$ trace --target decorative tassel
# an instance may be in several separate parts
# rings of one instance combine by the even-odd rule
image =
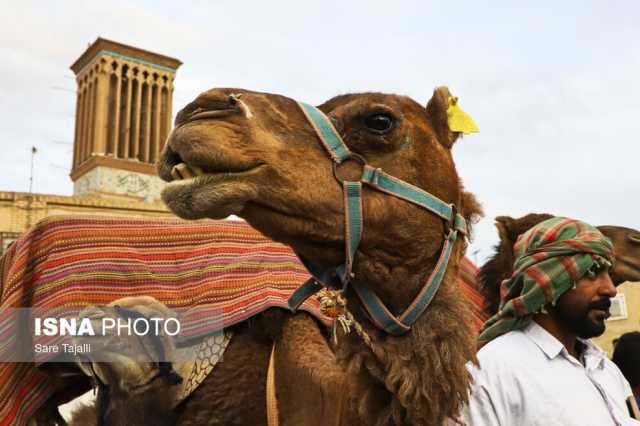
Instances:
[[[349,334],[353,328],[356,332],[363,340],[367,346],[371,347],[371,338],[364,330],[362,326],[357,322],[351,313],[346,309],[346,300],[341,291],[324,289],[316,294],[323,314],[333,319],[332,334],[332,340],[335,346],[338,342],[337,338],[338,324],[342,327],[344,334]]]
[[[346,335],[351,331],[350,329],[351,323],[346,316],[346,301],[342,295],[341,291],[325,289],[322,289],[317,295],[322,313],[328,317],[333,319],[332,332],[332,340],[335,346],[337,343],[337,328],[339,323],[342,327]]]

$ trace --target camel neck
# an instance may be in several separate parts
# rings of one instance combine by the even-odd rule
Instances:
[[[393,263],[370,258],[361,263],[360,273],[355,275],[360,279],[377,295],[391,313],[397,316],[403,313],[419,294],[433,271],[434,267],[437,262],[437,253],[435,257],[427,260],[398,262]],[[457,264],[454,253],[450,261],[450,268]]]
[[[409,332],[401,336],[386,335],[371,322],[355,297],[348,298],[348,308],[372,339],[368,345],[355,331],[342,336],[337,347],[337,357],[347,371],[356,373],[358,386],[367,397],[362,399],[360,414],[367,420],[364,424],[392,424],[391,417],[407,419],[404,424],[442,424],[444,417],[457,412],[460,408],[458,402],[463,400],[468,390],[468,373],[464,365],[474,358],[475,344],[468,327],[468,309],[457,288],[455,267],[445,276],[443,284],[429,307],[412,326]],[[435,346],[429,337],[435,333],[448,336]],[[449,369],[439,368],[448,363],[453,366]],[[395,285],[399,287],[405,283],[396,280]]]

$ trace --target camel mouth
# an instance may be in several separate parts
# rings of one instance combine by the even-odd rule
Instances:
[[[188,181],[200,177],[205,177],[241,175],[246,174],[262,166],[265,163],[258,162],[242,167],[218,167],[206,169],[202,167],[192,165],[182,162],[172,167],[170,173],[172,178],[171,182],[184,181]]]
[[[258,195],[258,183],[265,179],[269,168],[265,162],[258,159],[233,159],[222,150],[196,150],[186,141],[179,139],[175,142],[175,133],[170,139],[157,165],[158,176],[168,183],[162,190],[161,196],[165,204],[173,213],[182,218],[191,220],[204,218],[223,219],[231,215],[238,215],[250,199],[255,199]],[[184,145],[184,149],[175,149],[176,143],[180,146]]]
[[[204,171],[199,167],[195,166],[191,166],[186,163],[182,162],[172,167],[170,172],[172,177],[176,180],[190,179],[195,177],[204,175]]]
[[[195,191],[199,188],[207,188],[212,189],[214,186],[226,183],[241,181],[252,177],[265,167],[263,163],[258,163],[239,170],[230,171],[230,170],[221,169],[214,171],[205,171],[201,168],[197,166],[191,166],[186,163],[181,163],[172,167],[170,172],[173,179],[169,181],[163,193],[168,195],[173,193],[176,188],[183,188],[183,190],[188,190]]]
[[[244,174],[253,170],[265,164],[259,161],[254,161],[249,163],[243,164],[230,161],[220,158],[212,158],[208,159],[200,158],[188,158],[184,157],[177,151],[168,146],[166,150],[158,164],[158,171],[160,178],[170,183],[174,182],[187,181],[200,177],[227,176]]]

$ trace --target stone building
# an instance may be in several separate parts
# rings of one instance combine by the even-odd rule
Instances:
[[[104,39],[99,37],[70,67],[76,75],[77,89],[73,159],[70,176],[74,185],[74,196],[69,196],[0,191],[0,255],[20,233],[45,217],[56,214],[73,214],[143,216],[154,217],[170,215],[159,198],[163,183],[155,174],[155,163],[172,125],[172,100],[175,75],[181,62],[174,58]]]
[[[606,322],[606,330],[604,334],[598,338],[594,339],[598,345],[612,355],[613,349],[613,342],[623,334],[632,331],[640,331],[640,282],[628,282],[618,286],[618,294],[613,300],[611,311],[611,316]]]

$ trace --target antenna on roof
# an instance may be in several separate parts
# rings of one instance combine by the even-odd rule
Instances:
[[[34,146],[32,146],[31,153],[31,167],[29,185],[29,193],[32,193],[33,186],[34,168],[34,159],[35,155],[37,152],[37,148]]]

